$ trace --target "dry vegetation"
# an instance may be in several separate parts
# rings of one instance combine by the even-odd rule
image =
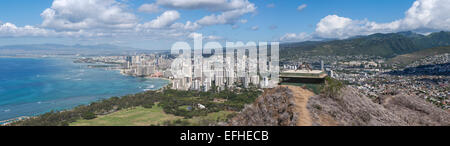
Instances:
[[[387,95],[379,101],[374,101],[359,92],[355,89],[351,87],[339,84],[333,81],[329,84],[325,85],[320,95],[309,94],[312,93],[300,87],[282,86],[268,90],[251,105],[245,106],[247,107],[226,124],[219,125],[266,126],[294,126],[302,125],[325,126],[437,126],[441,125],[446,126],[450,126],[450,112],[439,108],[432,104],[414,95],[406,95],[402,94],[392,95]],[[307,105],[296,105],[303,103],[298,101],[307,102]],[[298,100],[299,96],[303,99]],[[306,114],[301,112],[310,112]]]
[[[241,113],[234,117],[227,125],[238,126],[295,126],[297,122],[298,118],[298,114],[295,110],[295,100],[291,90],[285,87],[276,87],[278,88],[268,90],[261,96],[251,105],[246,106]]]
[[[325,97],[320,95],[310,98],[308,106],[312,116],[314,125],[321,125],[325,126],[330,125],[357,126],[406,126],[429,125],[443,125],[447,126],[450,125],[450,113],[439,108],[429,103],[424,100],[412,95],[394,95],[390,97],[386,97],[384,101],[380,104],[374,102],[364,95],[358,93],[356,89],[349,87],[342,88],[342,90],[340,95],[332,97]]]

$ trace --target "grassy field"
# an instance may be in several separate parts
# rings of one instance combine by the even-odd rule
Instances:
[[[104,116],[100,116],[94,119],[90,120],[81,120],[70,124],[70,126],[147,126],[159,124],[164,121],[182,119],[182,117],[180,117],[164,113],[163,109],[158,106],[153,106],[152,108],[148,108],[138,107],[130,109],[123,110],[110,114]]]
[[[181,120],[189,122],[193,126],[200,126],[203,121],[227,121],[227,116],[235,112],[230,111],[222,111],[208,114],[207,116],[194,117],[190,119],[183,119],[183,117],[180,117],[169,114],[164,113],[163,109],[159,106],[153,106],[152,108],[148,108],[138,107],[130,109],[123,110],[110,114],[104,116],[100,116],[94,119],[90,120],[80,120],[76,122],[70,124],[70,126],[146,126],[162,124],[165,121],[170,121]]]

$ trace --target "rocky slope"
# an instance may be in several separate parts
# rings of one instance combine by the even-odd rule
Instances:
[[[356,89],[349,87],[344,87],[338,95],[332,97],[320,95],[311,95],[304,89],[300,89],[296,87],[283,86],[268,90],[253,104],[248,106],[240,113],[229,121],[227,125],[240,126],[294,126],[299,125],[306,126],[310,125],[315,126],[418,126],[435,126],[439,125],[450,126],[450,112],[441,109],[413,95],[406,95],[402,94],[394,95],[387,95],[379,100],[373,101],[367,97],[359,93]],[[304,94],[312,97],[304,99],[307,103],[307,109],[302,108],[301,102],[299,103],[298,97],[306,97],[298,94]],[[302,113],[306,111],[310,113]]]
[[[251,105],[249,105],[243,109],[243,111],[233,118],[227,125],[236,126],[295,126],[297,122],[298,118],[298,114],[295,110],[295,102],[294,97],[291,90],[285,87],[276,87],[278,88],[268,90],[261,96]]]
[[[329,125],[334,126],[338,125],[351,126],[376,125],[384,126],[385,125],[406,125],[406,123],[402,121],[400,117],[399,117],[382,106],[373,102],[368,98],[363,95],[358,93],[357,90],[347,87],[342,89],[340,95],[335,97],[331,97],[315,96],[311,98],[308,107],[314,120],[314,125]]]
[[[347,87],[342,90],[340,95],[330,98],[326,98],[319,96],[312,97],[309,101],[308,108],[310,111],[313,118],[314,125],[333,125],[356,126],[425,126],[450,125],[450,113],[435,106],[416,96],[400,94],[396,95],[388,95],[382,98],[378,103],[374,102],[365,96],[359,93],[354,88]],[[325,118],[334,122],[334,124],[329,124],[323,120]]]

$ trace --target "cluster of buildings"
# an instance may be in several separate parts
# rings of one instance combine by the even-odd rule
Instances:
[[[262,73],[264,68],[269,72],[269,62],[267,61],[263,63],[258,63],[258,59],[254,58],[250,58],[246,55],[238,57],[232,54],[225,54],[217,53],[216,55],[188,58],[179,58],[174,60],[174,65],[171,70],[173,76],[171,79],[172,88],[178,90],[190,90],[205,91],[214,90],[219,91],[227,89],[255,87],[263,88],[273,85],[278,85],[278,80],[277,80],[279,71],[278,68],[271,68],[276,71],[276,73],[265,75]],[[278,62],[277,62],[271,66],[279,67]]]
[[[323,69],[332,77],[345,82],[350,85],[358,89],[362,93],[373,99],[386,95],[394,95],[398,93],[402,93],[420,97],[445,109],[450,109],[450,89],[449,84],[450,76],[449,53],[428,57],[414,62],[405,68],[399,69],[394,69],[388,64],[386,64],[386,58],[375,56],[366,56],[362,55],[354,56],[306,56],[299,58],[296,60],[282,62],[282,67],[286,69],[292,69],[305,68],[305,65],[296,62],[308,62],[310,65],[306,68],[317,69],[315,70]],[[321,67],[323,63],[324,61],[325,63],[324,67]]]
[[[83,57],[78,59],[73,62],[78,63],[88,63],[95,64],[99,63],[110,64],[122,64],[126,63],[126,56],[98,56],[94,57]]]
[[[155,54],[151,54],[147,55],[143,54],[142,55],[130,56],[126,56],[124,66],[121,72],[124,74],[135,76],[144,77],[167,77],[167,79],[170,75],[170,72],[167,72],[171,65],[172,61],[169,57],[168,55]]]
[[[449,79],[450,81],[450,69],[448,65],[438,65],[449,63],[448,55],[443,54],[433,57],[429,57],[415,62],[404,69],[394,70],[387,67],[383,60],[366,58],[361,58],[361,60],[343,61],[336,61],[337,63],[328,66],[334,70],[335,70],[334,78],[344,81],[358,89],[367,96],[375,99],[381,96],[388,95],[394,95],[398,93],[404,93],[404,94],[417,96],[429,101],[445,109],[450,109],[450,102],[449,98],[450,94]],[[426,68],[420,67],[414,70],[414,68],[422,65],[432,65]]]
[[[400,93],[417,96],[429,101],[445,109],[450,109],[450,102],[449,98],[450,94],[449,87],[449,77],[443,76],[426,76],[422,75],[416,76],[403,76],[382,74],[382,75],[372,77],[353,85],[359,89],[363,93],[373,98],[377,98],[384,95],[394,95]]]
[[[432,56],[427,57],[420,60],[414,62],[408,65],[407,67],[416,67],[425,65],[440,64],[445,64],[450,62],[450,54],[448,53],[446,53],[444,54]]]
[[[83,57],[78,59],[73,62],[78,63],[101,64],[97,67],[111,67],[112,64],[114,69],[119,69],[122,74],[141,77],[158,77],[163,78],[161,77],[169,78],[171,75],[169,70],[173,59],[170,58],[169,55],[161,54],[140,54],[142,55],[128,56],[105,56],[87,57]],[[95,66],[94,64],[89,66]]]

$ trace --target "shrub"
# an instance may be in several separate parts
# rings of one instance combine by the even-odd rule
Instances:
[[[146,108],[152,108],[154,105],[154,103],[146,103],[148,104],[144,104],[143,107]]]
[[[88,120],[96,118],[96,115],[92,112],[83,112],[85,113],[81,113],[83,114],[81,115],[83,119]]]
[[[345,84],[340,81],[330,77],[326,77],[325,80],[325,84],[323,88],[322,89],[322,93],[325,97],[334,98],[332,97],[337,97],[340,93],[341,89],[343,88]]]

